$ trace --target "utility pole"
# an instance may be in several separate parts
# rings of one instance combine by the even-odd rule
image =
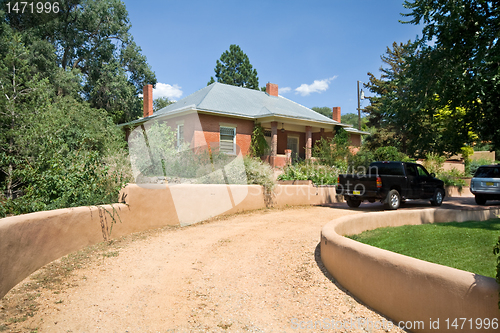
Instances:
[[[357,92],[358,106],[357,111],[358,109],[358,130],[361,130],[361,117],[360,112],[361,114],[360,99],[360,92],[359,85],[360,81],[358,79],[357,84]]]

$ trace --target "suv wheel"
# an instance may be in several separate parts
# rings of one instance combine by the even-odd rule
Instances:
[[[480,195],[475,195],[475,200],[476,204],[481,205],[485,205],[486,201],[487,201],[485,197]]]
[[[436,190],[431,200],[431,205],[434,206],[441,206],[442,203],[444,198],[444,193],[443,189],[436,189]]]
[[[394,210],[398,209],[401,203],[401,198],[399,193],[397,190],[393,189],[388,193],[386,207],[389,209]]]
[[[349,198],[345,201],[347,201],[348,206],[352,208],[356,208],[360,206],[361,202],[361,200],[354,199],[350,198]]]

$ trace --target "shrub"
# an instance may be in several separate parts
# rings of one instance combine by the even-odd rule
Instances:
[[[348,164],[348,160],[352,154],[349,145],[349,135],[342,127],[337,127],[335,136],[330,140],[322,138],[317,141],[312,151],[313,156],[318,158],[320,164],[335,167],[346,171]]]
[[[367,149],[362,149],[355,154],[352,155],[349,161],[349,164],[352,170],[356,170],[361,167],[361,168],[368,169],[369,165],[373,162],[376,161],[375,156],[373,152]]]
[[[471,160],[469,164],[469,171],[468,175],[473,177],[479,167],[483,165],[489,165],[494,163],[490,160],[486,159],[478,159],[476,160]]]
[[[426,155],[426,159],[424,160],[423,165],[426,169],[428,171],[431,173],[435,173],[437,175],[442,173],[443,171],[443,167],[445,160],[446,162],[446,157],[433,153],[427,153]]]
[[[255,125],[253,132],[252,131],[250,150],[251,154],[255,157],[259,157],[265,154],[269,149],[270,148],[265,138],[264,131],[264,130],[261,125]]]
[[[380,147],[375,150],[373,154],[376,161],[399,161],[408,162],[412,160],[405,154],[398,151],[395,147],[391,146],[387,146],[385,147]]]
[[[464,185],[465,187],[466,183],[464,179],[462,179],[465,175],[465,174],[461,172],[454,168],[452,170],[446,171],[442,171],[435,176],[443,181],[445,186],[456,186],[460,188],[461,189]]]
[[[0,216],[22,214],[37,211],[79,206],[97,205],[117,202],[119,190],[131,179],[130,169],[122,133],[107,115],[106,111],[92,108],[87,104],[68,97],[56,98],[49,107],[40,109],[36,117],[16,137],[18,144],[24,147],[21,155],[17,156],[19,164],[15,165],[14,174],[19,189],[14,197],[4,199],[0,204]],[[4,191],[6,184],[0,184]]]
[[[316,185],[335,185],[337,182],[337,178],[340,171],[338,168],[319,164],[312,162],[302,162],[294,165],[290,165],[284,168],[284,173],[279,176],[277,180],[310,180]]]
[[[270,165],[266,163],[261,161],[260,159],[247,156],[243,158],[246,174],[248,184],[256,184],[264,186],[268,189],[272,189],[275,185],[274,178],[274,174],[273,170]]]

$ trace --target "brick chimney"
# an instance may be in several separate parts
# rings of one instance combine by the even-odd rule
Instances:
[[[333,111],[332,118],[334,121],[341,122],[341,107],[333,107]]]
[[[266,93],[267,93],[272,96],[278,96],[278,85],[276,84],[271,83],[267,83],[266,86]]]
[[[153,88],[151,84],[150,84],[143,86],[143,117],[145,118],[150,116],[153,115]]]

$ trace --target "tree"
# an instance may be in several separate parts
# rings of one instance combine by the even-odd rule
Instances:
[[[368,125],[384,131],[391,140],[391,143],[403,152],[407,152],[408,132],[409,121],[407,109],[405,105],[406,95],[408,93],[406,73],[406,59],[413,51],[409,40],[406,44],[393,42],[392,49],[387,46],[386,54],[381,56],[381,60],[388,67],[380,67],[382,73],[379,79],[369,71],[369,83],[365,85],[375,96],[370,98],[370,105],[365,108],[365,111],[368,115]],[[387,144],[387,139],[381,140],[376,134],[368,139],[369,144],[373,150]]]
[[[231,44],[229,49],[222,54],[220,60],[216,60],[215,75],[217,82],[231,85],[243,87],[251,89],[259,90],[259,86],[257,72],[252,66],[247,55],[242,51],[238,45]],[[212,76],[207,85],[209,85],[215,82],[214,78]]]
[[[46,98],[47,84],[46,80],[41,80],[34,66],[30,64],[30,50],[22,44],[20,34],[8,31],[5,38],[0,39],[0,49],[3,56],[0,61],[0,180],[4,183],[6,199],[13,199],[21,194],[21,185],[18,174],[18,166],[25,163],[24,158],[27,144],[26,133],[32,125],[35,115],[48,105]]]
[[[312,107],[311,109],[331,119],[332,118],[332,114],[333,112],[331,108],[327,107]]]
[[[410,73],[414,94],[408,102],[410,106],[433,110],[447,107],[454,120],[454,128],[461,136],[460,144],[467,140],[469,129],[476,130],[482,141],[491,141],[495,149],[500,146],[500,130],[497,125],[500,120],[498,109],[500,102],[500,47],[498,40],[500,29],[500,9],[496,1],[482,1],[460,0],[453,1],[437,0],[417,0],[415,1],[405,1],[404,6],[412,12],[404,15],[411,19],[404,23],[423,24],[422,37],[416,40],[418,51],[411,59]]]
[[[142,115],[141,101],[139,97],[145,84],[156,84],[156,77],[129,32],[130,27],[127,10],[120,0],[58,0],[59,8],[57,15],[49,14],[18,15],[14,12],[7,13],[2,21],[6,23],[15,31],[22,33],[23,41],[26,45],[33,45],[34,62],[41,74],[48,78],[58,95],[83,95],[93,108],[105,108],[117,124],[136,119]]]
[[[169,97],[159,97],[153,100],[153,109],[155,112],[169,105],[175,103],[167,98]]]

